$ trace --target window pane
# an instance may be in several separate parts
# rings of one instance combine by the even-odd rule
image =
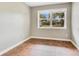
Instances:
[[[40,13],[40,27],[46,27],[50,26],[50,22],[49,18],[50,20],[50,15],[49,11],[44,11]]]
[[[52,13],[52,26],[55,27],[64,27],[64,12],[59,12],[61,13],[57,12],[54,12],[56,13]]]

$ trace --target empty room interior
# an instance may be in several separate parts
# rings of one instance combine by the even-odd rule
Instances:
[[[0,56],[79,56],[79,25],[79,2],[0,2]]]

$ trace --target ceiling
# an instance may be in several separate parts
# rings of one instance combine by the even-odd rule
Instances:
[[[39,6],[51,4],[56,4],[67,3],[65,2],[25,2],[25,4],[29,5],[31,7]]]

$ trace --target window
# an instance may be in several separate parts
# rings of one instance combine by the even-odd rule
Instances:
[[[62,8],[60,9],[56,9],[46,10],[42,10],[38,11],[38,28],[47,28],[60,29],[66,29],[66,20],[67,16],[66,18],[67,8]]]

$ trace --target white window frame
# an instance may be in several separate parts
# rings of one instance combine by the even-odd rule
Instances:
[[[55,9],[43,10],[39,10],[38,13],[38,19],[37,23],[38,29],[66,29],[67,27],[67,8],[58,8],[60,9]],[[51,15],[52,12],[56,13],[54,12],[64,12],[64,27],[54,27],[50,25],[49,27],[40,27],[40,20],[39,16],[41,12],[43,12],[44,11],[49,11]],[[51,19],[50,20],[51,22]]]

